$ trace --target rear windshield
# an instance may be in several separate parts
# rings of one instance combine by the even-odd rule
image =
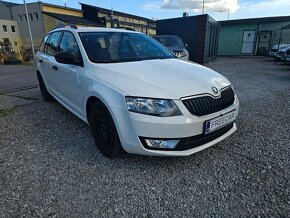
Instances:
[[[166,47],[175,47],[184,48],[184,45],[182,41],[179,37],[175,36],[157,36],[153,38],[155,39],[165,46]]]
[[[150,37],[144,34],[135,33],[119,32],[84,32],[79,34],[82,42],[90,61],[97,63],[110,63],[123,62],[138,61],[154,59],[164,59],[175,58],[171,53],[171,52]]]

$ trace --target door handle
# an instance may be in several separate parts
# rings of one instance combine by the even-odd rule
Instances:
[[[52,69],[57,70],[58,70],[58,67],[57,66],[53,66]]]
[[[43,60],[41,59],[40,58],[39,63],[43,63]]]

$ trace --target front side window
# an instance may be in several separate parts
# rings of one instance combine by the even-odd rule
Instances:
[[[8,32],[7,27],[7,25],[2,25],[3,31],[4,32],[8,33],[6,32]]]
[[[64,32],[64,33],[61,40],[59,47],[59,52],[67,52],[73,54],[76,58],[80,60],[81,58],[81,56],[79,48],[77,43],[73,34],[69,32]]]
[[[154,59],[162,59],[175,58],[167,49],[162,46],[157,42],[150,37],[144,34],[135,33],[119,32],[84,32],[79,34],[85,49],[88,56],[91,61],[97,63],[108,63],[121,62],[138,61]]]
[[[57,53],[58,44],[59,40],[60,37],[62,32],[53,32],[51,35],[51,36],[48,42],[47,43],[46,53],[50,55],[55,56]]]

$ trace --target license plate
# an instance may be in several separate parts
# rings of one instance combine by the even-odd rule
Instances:
[[[207,134],[215,131],[231,123],[233,123],[236,118],[236,111],[232,111],[228,113],[227,113],[213,119],[209,120],[205,122],[205,134]]]

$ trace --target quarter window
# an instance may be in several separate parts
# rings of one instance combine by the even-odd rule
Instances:
[[[53,33],[52,33],[50,38],[47,44],[47,49],[46,53],[50,55],[55,56],[57,53],[58,44],[60,36],[61,36],[61,32],[55,32]]]

